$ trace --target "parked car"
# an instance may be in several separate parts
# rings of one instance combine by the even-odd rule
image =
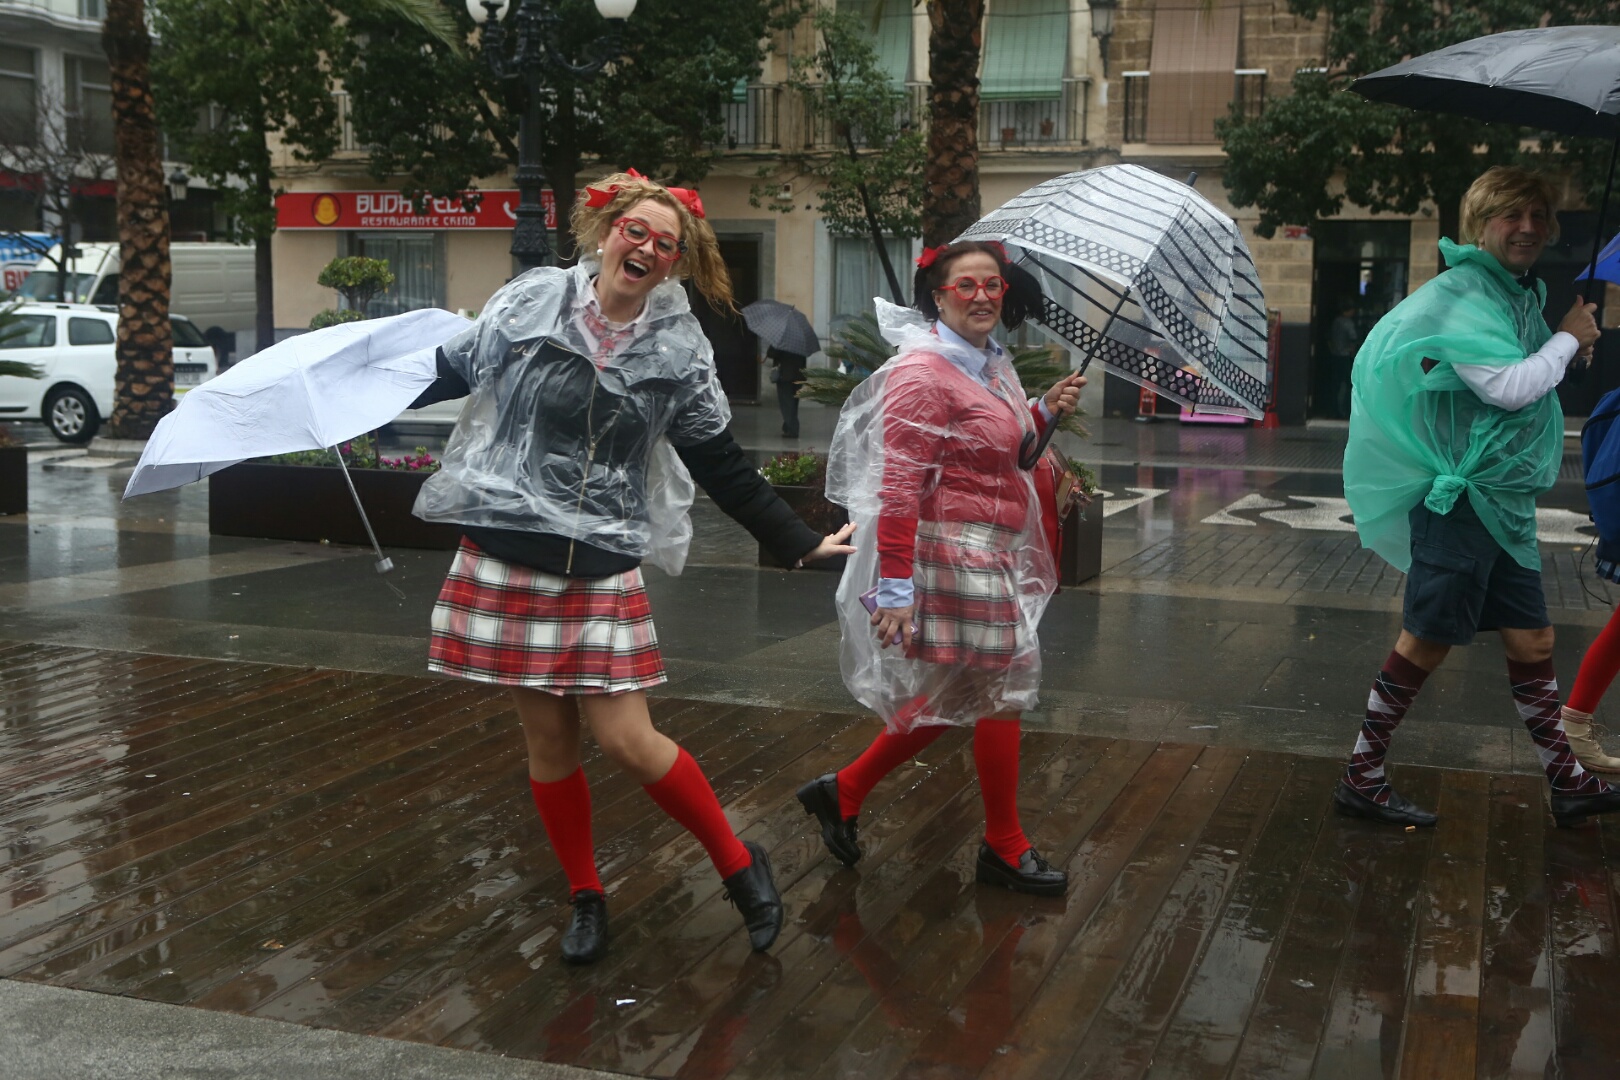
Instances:
[[[42,419],[59,440],[70,443],[87,443],[114,407],[117,313],[102,307],[72,304],[23,304],[15,310],[19,323],[0,343],[0,357],[30,363],[42,373],[39,379],[0,375],[0,419]],[[184,316],[173,316],[175,391],[177,396],[213,377],[218,371],[216,354],[195,325]]]

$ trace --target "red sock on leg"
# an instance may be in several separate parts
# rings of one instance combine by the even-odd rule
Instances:
[[[1016,720],[983,718],[976,723],[974,735],[974,754],[986,816],[985,841],[1007,865],[1016,867],[1024,854],[1031,846],[1021,828],[1017,805],[1019,761],[1020,723]]]
[[[530,778],[531,791],[550,843],[568,879],[571,897],[584,890],[604,891],[594,859],[594,849],[591,825],[591,803],[588,785],[583,769],[578,770],[559,781],[543,783]]]
[[[1601,632],[1589,647],[1582,660],[1568,700],[1568,707],[1580,713],[1591,714],[1596,711],[1604,695],[1620,670],[1620,608],[1617,608]]]
[[[674,763],[664,777],[643,788],[661,809],[689,831],[701,842],[720,876],[727,878],[748,866],[752,860],[750,853],[736,837],[714,792],[698,764],[682,747]]]
[[[944,733],[946,727],[942,725],[918,726],[906,734],[894,734],[885,729],[858,758],[836,773],[841,815],[846,819],[857,815],[865,799],[880,780],[899,765],[919,753]]]

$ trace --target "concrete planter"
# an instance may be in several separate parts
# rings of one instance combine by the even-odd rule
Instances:
[[[1060,586],[1074,586],[1098,577],[1101,572],[1104,497],[1100,494],[1093,497],[1083,516],[1078,508],[1071,511],[1062,524],[1062,550],[1059,557],[1058,576]]]
[[[28,471],[27,448],[21,445],[0,447],[0,515],[26,514],[28,510]]]
[[[821,486],[773,485],[773,490],[815,531],[824,535],[834,532],[848,522],[848,515],[844,508],[827,500]],[[806,569],[842,571],[846,558],[842,556],[835,556],[828,559],[806,564]],[[764,567],[775,567],[779,565],[761,544],[758,553],[757,565]]]
[[[241,463],[209,477],[209,532],[219,535],[369,545],[365,530],[339,468],[255,463]],[[382,547],[452,550],[459,544],[460,532],[457,526],[424,522],[410,512],[421,486],[430,473],[375,469],[350,469],[350,475]]]

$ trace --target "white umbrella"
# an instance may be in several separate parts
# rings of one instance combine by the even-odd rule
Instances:
[[[470,320],[443,310],[425,309],[387,318],[341,324],[288,339],[246,359],[181,397],[174,411],[158,423],[126,487],[124,498],[188,484],[249,458],[332,447],[391,422],[436,379],[435,349],[471,325]],[[379,569],[387,562],[378,549]]]

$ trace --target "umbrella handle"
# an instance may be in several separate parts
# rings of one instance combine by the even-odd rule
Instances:
[[[368,536],[377,558],[376,569],[379,574],[385,574],[395,569],[392,561],[383,554],[348,470],[339,450],[334,446],[332,449]]]

